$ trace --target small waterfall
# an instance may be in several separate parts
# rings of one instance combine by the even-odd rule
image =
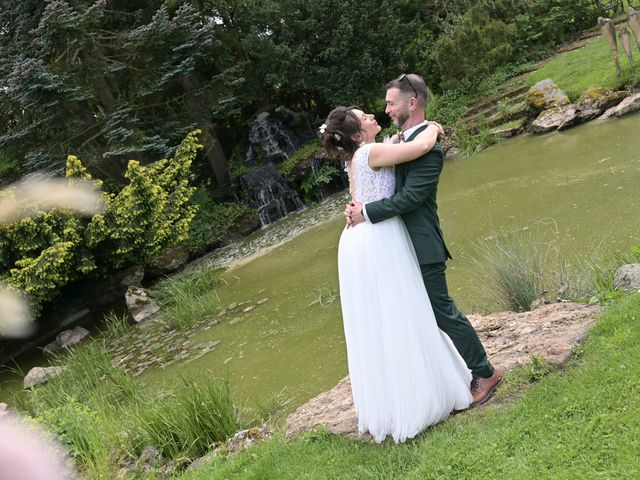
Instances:
[[[286,184],[280,175],[277,168],[274,163],[271,162],[241,177],[241,182],[243,190],[248,193],[250,202],[256,209],[263,227],[293,212],[305,208],[297,193]]]
[[[251,125],[249,133],[249,141],[250,145],[245,158],[245,165],[252,167],[270,162],[279,163],[287,159],[290,153],[292,153],[296,148],[291,137],[280,120],[271,116],[266,112],[259,113]]]
[[[251,172],[242,176],[240,180],[240,186],[250,202],[256,209],[263,227],[295,211],[302,209],[304,205],[297,194],[282,178],[276,165],[288,159],[290,154],[297,148],[289,133],[280,120],[272,116],[268,112],[259,113],[251,125],[249,133],[249,147],[245,157],[244,164],[253,168]]]

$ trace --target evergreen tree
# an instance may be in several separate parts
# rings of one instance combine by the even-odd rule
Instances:
[[[187,132],[197,127],[203,130],[202,140],[217,181],[223,185],[228,179],[225,158],[216,138],[216,125],[209,120],[209,105],[227,95],[223,73],[212,68],[218,44],[216,19],[203,17],[190,5],[165,6],[162,1],[122,0],[66,0],[6,0],[0,12],[0,124],[4,129],[0,137],[0,147],[18,154],[28,170],[63,170],[67,154],[72,153],[87,159],[90,167],[107,178],[120,181],[128,160],[134,158],[144,162],[172,155]]]

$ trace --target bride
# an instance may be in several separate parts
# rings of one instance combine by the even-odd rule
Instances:
[[[471,374],[448,337],[438,329],[411,240],[400,217],[393,217],[375,224],[367,222],[344,230],[340,239],[338,257],[341,302],[353,398],[360,433],[369,432],[377,442],[382,442],[389,434],[397,443],[412,438],[428,426],[446,419],[451,412],[468,408],[473,399],[470,390]],[[323,143],[329,153],[343,158],[349,174],[350,193],[353,199],[363,204],[392,196],[396,190],[393,165],[419,158],[434,147],[439,129],[431,124],[410,143],[375,143],[375,138],[381,129],[373,116],[353,107],[337,107],[329,115],[320,130]]]

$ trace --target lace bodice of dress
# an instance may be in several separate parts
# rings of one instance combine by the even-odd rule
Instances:
[[[395,174],[393,168],[386,167],[375,170],[371,169],[368,163],[369,150],[373,144],[367,144],[357,150],[353,158],[354,166],[351,189],[352,193],[355,189],[355,199],[360,203],[366,204],[366,203],[390,197],[395,193]]]

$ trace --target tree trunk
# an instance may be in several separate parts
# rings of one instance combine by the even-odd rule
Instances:
[[[211,135],[207,135],[211,141],[206,147],[205,145],[207,157],[212,168],[216,179],[216,183],[221,186],[225,186],[229,184],[230,180],[226,156],[219,141]]]
[[[216,137],[215,126],[210,122],[201,123],[205,115],[201,115],[203,107],[203,99],[195,96],[192,92],[200,87],[200,83],[198,77],[193,72],[189,75],[181,78],[181,82],[183,89],[190,93],[187,97],[187,110],[190,114],[191,119],[196,123],[203,133],[201,139],[203,143],[206,156],[213,171],[217,186],[225,186],[229,184],[230,179],[226,156],[219,141]]]

